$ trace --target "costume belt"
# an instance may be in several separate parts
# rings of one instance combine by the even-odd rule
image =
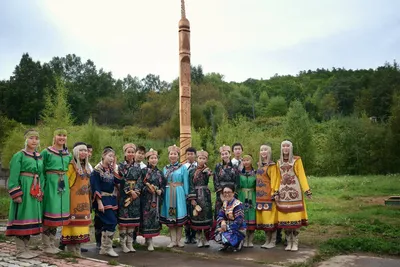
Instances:
[[[176,217],[176,188],[179,186],[183,186],[183,183],[179,182],[171,182],[167,184],[170,188],[170,192],[169,211],[169,215],[174,217],[175,215]]]
[[[28,172],[20,172],[20,173],[21,176],[34,177],[39,175],[34,173]]]
[[[115,196],[114,193],[110,193],[102,191],[101,192],[101,196]]]
[[[33,179],[30,189],[30,193],[32,197],[36,198],[38,201],[42,201],[43,195],[43,191],[42,193],[40,182],[39,175],[35,173],[27,172],[20,172],[20,174],[21,176],[32,177]]]
[[[46,171],[46,174],[54,174],[58,175],[59,179],[58,180],[58,192],[61,193],[64,191],[65,191],[65,187],[64,176],[66,173],[65,171],[54,170],[53,170]]]

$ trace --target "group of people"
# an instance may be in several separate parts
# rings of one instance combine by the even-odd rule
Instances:
[[[56,253],[60,251],[56,243],[56,227],[62,227],[61,244],[77,256],[81,256],[80,244],[90,241],[89,227],[92,222],[91,210],[94,210],[95,239],[102,255],[118,256],[113,247],[113,239],[118,225],[121,248],[124,253],[134,252],[133,244],[137,235],[144,236],[149,252],[154,250],[152,238],[160,234],[162,224],[168,226],[170,237],[169,247],[183,247],[182,233],[185,226],[186,243],[197,243],[197,247],[208,247],[211,239],[221,243],[221,250],[239,251],[243,247],[253,247],[254,230],[263,230],[267,234],[263,248],[274,248],[281,229],[284,229],[287,243],[286,250],[298,251],[298,229],[308,224],[307,214],[303,194],[311,199],[311,193],[300,157],[293,156],[293,144],[289,140],[282,141],[280,158],[276,163],[272,161],[271,145],[261,145],[257,163],[250,154],[244,155],[241,143],[235,143],[232,147],[224,145],[219,148],[221,159],[213,171],[207,166],[208,152],[191,147],[186,150],[187,163],[179,163],[180,148],[175,145],[168,147],[169,164],[162,169],[158,168],[158,151],[151,149],[147,151],[145,147],[129,143],[123,146],[124,160],[117,165],[115,150],[110,145],[103,149],[101,161],[93,168],[89,162],[93,147],[83,142],[74,143],[72,154],[67,149],[67,130],[58,128],[54,133],[53,145],[38,153],[39,133],[29,129],[25,134],[25,148],[13,155],[10,165],[10,175],[8,185],[11,200],[6,236],[16,236],[17,256],[24,258],[34,258],[38,254],[29,249],[28,244],[31,235],[42,234],[43,250],[47,253]],[[208,181],[213,177],[216,200],[213,208]],[[231,147],[234,156],[231,160]]]

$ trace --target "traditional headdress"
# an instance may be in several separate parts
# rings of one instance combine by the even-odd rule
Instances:
[[[103,150],[102,155],[102,157],[111,152],[115,153],[114,149],[110,146],[106,146]]]
[[[168,149],[168,153],[171,153],[169,152],[174,151],[178,153],[179,155],[180,151],[180,148],[178,147],[174,144],[173,146],[169,146]]]
[[[62,128],[58,128],[54,131],[53,136],[53,145],[55,145],[55,139],[56,141],[55,137],[58,135],[63,135],[67,136],[67,130],[66,130]],[[64,149],[65,151],[69,150],[67,148],[67,142],[66,141],[64,145]]]
[[[24,135],[25,141],[24,146],[26,150],[27,148],[28,139],[33,136],[35,136],[39,138],[39,132],[33,129],[30,129],[26,131]],[[38,144],[37,146],[39,146],[40,142],[40,140]],[[37,148],[34,150],[37,151]]]
[[[241,158],[245,159],[248,159],[253,160],[253,157],[249,154],[245,155]]]
[[[146,159],[147,158],[153,155],[154,155],[158,156],[158,152],[157,151],[152,149],[151,147],[150,149],[145,155]]]
[[[208,159],[208,152],[203,150],[199,151],[198,150],[197,155],[198,157],[202,156]]]
[[[222,153],[224,151],[229,151],[230,153],[231,149],[230,146],[228,146],[224,144],[224,145],[219,148],[220,153]]]
[[[79,169],[77,170],[82,170],[82,168],[79,156],[79,151],[83,149],[86,149],[87,151],[87,147],[86,143],[82,142],[78,142],[74,144],[73,149],[73,154],[77,168]],[[85,166],[84,167],[89,174],[90,172],[90,170],[88,161],[88,157],[86,157],[84,161]]]
[[[136,145],[132,143],[128,143],[124,145],[123,148],[124,154],[128,148],[133,148],[136,152]]]
[[[27,130],[24,135],[25,139],[29,139],[27,138],[34,136],[39,137],[39,132],[33,129],[29,129],[31,130]]]
[[[290,146],[289,155],[289,160],[288,158],[289,163],[293,163],[293,146],[292,142],[288,140],[284,140],[281,144],[281,148],[280,159],[282,163],[283,161],[283,152],[282,148],[284,144],[288,144]]]

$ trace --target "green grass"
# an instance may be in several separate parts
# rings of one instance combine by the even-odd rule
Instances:
[[[300,235],[300,244],[305,244],[319,248],[318,255],[309,261],[292,267],[312,266],[317,262],[333,255],[360,252],[389,255],[400,256],[400,240],[398,230],[400,226],[400,208],[392,206],[384,206],[384,200],[392,195],[400,195],[400,175],[371,175],[369,176],[310,177],[309,182],[313,192],[313,199],[306,201],[310,225],[302,229]],[[0,190],[0,217],[7,218],[10,198],[5,190]],[[264,232],[256,231],[256,242],[260,243],[264,242]],[[168,228],[164,225],[161,234],[168,235]],[[213,190],[213,185],[211,180],[209,187]],[[215,196],[213,192],[211,200],[215,201]]]

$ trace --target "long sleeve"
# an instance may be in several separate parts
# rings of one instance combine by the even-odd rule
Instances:
[[[281,176],[279,163],[277,163],[276,166],[276,181],[273,189],[274,192],[278,192],[279,190],[280,185],[281,181]]]
[[[8,182],[8,191],[10,195],[11,198],[14,199],[23,195],[20,182],[20,176],[22,160],[22,152],[17,152],[19,153],[14,154],[10,162],[10,174]]]
[[[76,180],[76,174],[75,169],[73,165],[74,164],[69,164],[67,174],[68,179],[69,183],[69,187],[71,188],[74,184]]]
[[[234,215],[234,221],[230,226],[231,229],[234,230],[238,230],[243,226],[244,218],[244,213],[243,204],[240,204],[236,206],[233,211]]]
[[[187,168],[183,166],[182,169],[183,181],[183,185],[186,197],[187,195],[188,197],[189,191],[189,174]]]
[[[213,174],[214,188],[215,192],[217,192],[221,190],[221,187],[218,175],[219,171],[219,167],[218,164],[215,168],[214,175]]]
[[[279,169],[278,169],[276,164],[272,164],[274,165],[269,165],[267,170],[269,178],[270,178],[271,184],[271,193],[273,194],[277,191],[276,188],[278,181],[279,173]],[[279,189],[279,186],[278,187]]]
[[[217,224],[219,224],[222,222],[220,221],[227,220],[226,215],[225,217],[225,213],[222,207],[218,212],[217,220]]]
[[[189,193],[188,198],[191,199],[196,199],[196,193],[195,189],[194,178],[196,171],[195,169],[189,172]]]
[[[91,173],[90,180],[92,192],[93,200],[94,202],[96,199],[96,197],[100,199],[102,198],[101,193],[100,182],[99,184],[100,179],[98,171],[95,170]]]
[[[301,158],[299,157],[296,161],[294,166],[295,172],[298,178],[303,192],[309,192],[310,190],[310,189],[304,169]]]

